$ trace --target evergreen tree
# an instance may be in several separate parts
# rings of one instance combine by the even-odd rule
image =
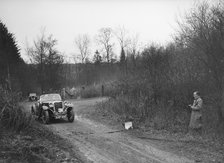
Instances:
[[[98,51],[97,49],[96,52],[95,52],[93,60],[96,65],[98,65],[102,62],[102,58],[99,52]]]
[[[12,85],[12,78],[19,78],[18,73],[20,70],[19,68],[21,64],[24,64],[24,62],[21,57],[20,54],[18,46],[15,40],[15,38],[13,34],[9,32],[5,24],[3,24],[0,20],[0,82],[1,86],[6,87],[8,88],[6,89],[11,89]]]
[[[126,59],[124,48],[121,49],[120,62],[122,64],[124,64]]]

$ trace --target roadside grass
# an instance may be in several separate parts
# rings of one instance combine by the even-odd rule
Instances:
[[[156,130],[165,130],[175,134],[176,133],[188,134],[188,125],[190,118],[190,110],[184,110],[172,108],[175,106],[166,105],[162,102],[155,105],[153,104],[149,105],[145,105],[145,103],[138,102],[124,96],[120,95],[115,98],[109,98],[109,100],[102,102],[97,105],[97,110],[103,114],[108,116],[113,115],[113,117],[123,123],[127,119],[132,118],[134,122],[135,128],[142,128],[147,130],[147,128],[152,128]],[[203,113],[203,126],[202,137],[208,139],[218,142],[224,143],[224,134],[222,130],[218,131],[215,127],[217,124],[217,115],[213,112],[215,112],[214,108],[216,108],[215,104],[207,102],[204,108]]]
[[[98,104],[97,106],[97,110],[101,112],[105,115],[111,115],[121,122],[123,122],[127,120],[128,119],[133,119],[135,127],[136,128],[143,128],[152,127],[158,130],[167,129],[172,129],[173,133],[181,130],[182,132],[186,131],[186,125],[184,124],[185,122],[178,119],[177,119],[175,123],[174,120],[171,114],[165,113],[164,112],[162,108],[166,106],[161,105],[159,106],[150,106],[152,107],[150,110],[150,115],[146,115],[145,111],[144,106],[135,104],[135,103],[130,101],[128,98],[124,98],[120,96],[116,98],[109,98],[109,100]],[[185,125],[182,129],[180,127],[181,125]],[[169,112],[170,109],[167,109],[166,112]],[[178,124],[178,123],[182,123],[183,124]]]
[[[1,143],[0,150],[0,161],[11,162],[21,162],[25,163],[36,162],[40,163],[41,162],[61,162],[65,161],[81,163],[82,162],[78,155],[71,149],[74,148],[71,144],[48,129],[41,124],[37,122],[33,122],[33,125],[29,127],[24,130],[16,131],[10,130],[2,126],[1,125],[0,145]]]
[[[116,90],[115,87],[114,82],[108,82],[106,83],[101,83],[97,84],[84,87],[85,88],[80,91],[80,97],[83,98],[90,98],[104,96],[114,96],[112,95],[116,94]]]
[[[6,128],[18,132],[22,130],[26,130],[27,128],[32,126],[33,122],[31,115],[24,112],[22,107],[18,105],[19,100],[17,95],[13,93],[11,93],[4,91],[1,90],[0,94],[0,107],[1,105],[0,112],[0,124]]]
[[[110,120],[106,123],[113,124],[121,124],[124,122],[130,117],[133,119],[133,123],[134,129],[137,129],[139,131],[151,134],[160,139],[168,140],[169,139],[182,142],[195,142],[209,143],[224,149],[224,137],[214,132],[209,125],[205,124],[205,125],[202,135],[188,135],[188,119],[184,121],[185,115],[178,115],[175,120],[169,113],[164,112],[163,107],[166,106],[160,105],[156,107],[156,113],[152,113],[152,115],[146,118],[141,117],[141,115],[136,112],[132,110],[133,106],[131,106],[131,102],[129,102],[121,98],[109,98],[109,100],[102,102],[98,103],[95,107],[95,115],[96,113],[98,118],[99,116],[104,117],[101,119]],[[142,108],[134,108],[139,110]],[[208,117],[205,117],[205,121],[206,119]],[[169,109],[166,110],[169,111]]]

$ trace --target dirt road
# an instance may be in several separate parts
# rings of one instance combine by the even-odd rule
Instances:
[[[131,136],[124,132],[121,132],[113,129],[108,126],[92,121],[89,119],[85,118],[84,114],[82,114],[82,110],[87,109],[91,109],[90,105],[91,106],[105,99],[99,98],[83,100],[75,100],[71,101],[74,106],[76,115],[74,123],[69,123],[63,120],[53,123],[46,126],[58,134],[62,137],[70,141],[73,145],[77,147],[79,151],[83,154],[87,161],[87,162],[106,163],[124,163],[128,162],[133,163],[186,163],[195,162],[192,160],[187,159],[189,158],[180,157],[174,154],[160,150],[156,147],[148,142]],[[31,103],[30,103],[25,105],[27,109]]]

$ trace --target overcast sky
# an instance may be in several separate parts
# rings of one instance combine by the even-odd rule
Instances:
[[[192,8],[195,1],[193,0],[0,0],[0,18],[6,25],[10,32],[14,33],[19,45],[21,49],[22,57],[24,57],[24,49],[26,45],[26,40],[30,45],[40,34],[41,28],[46,27],[46,34],[53,34],[58,41],[58,50],[65,53],[68,56],[73,53],[77,53],[74,42],[75,38],[78,34],[88,33],[93,39],[100,28],[107,27],[116,28],[120,26],[124,26],[128,30],[130,34],[138,33],[141,41],[145,44],[148,42],[155,42],[163,44],[171,40],[171,36],[177,26],[176,21],[177,16]],[[95,51],[96,49],[93,44],[92,50]]]

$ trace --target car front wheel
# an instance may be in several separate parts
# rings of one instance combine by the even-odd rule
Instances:
[[[43,111],[42,114],[42,120],[44,124],[49,124],[49,120],[50,120],[49,116],[49,112],[47,111]]]
[[[34,109],[35,108],[31,107],[31,115],[35,115]]]
[[[69,122],[73,122],[74,120],[74,114],[73,110],[69,110],[71,111],[68,111],[67,115],[68,119]]]

